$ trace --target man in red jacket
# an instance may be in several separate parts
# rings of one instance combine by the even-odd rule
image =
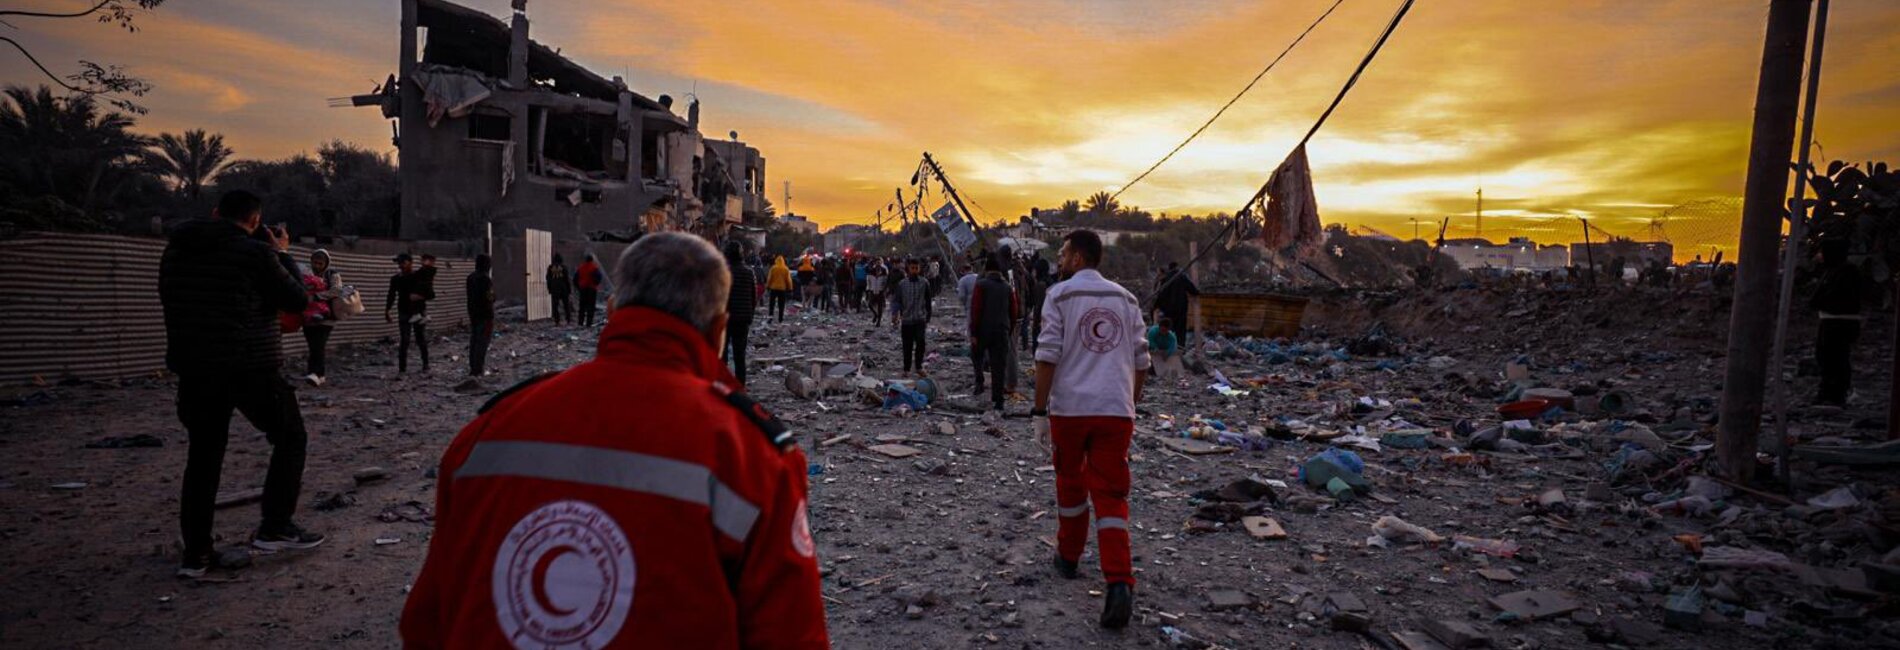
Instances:
[[[596,303],[603,276],[600,266],[590,252],[585,255],[584,261],[576,270],[575,284],[578,290],[580,325],[585,326],[593,326],[596,312]]]
[[[449,446],[440,465],[436,526],[427,558],[405,607],[400,627],[405,646],[413,648],[820,648],[828,645],[814,544],[807,520],[805,456],[792,445],[790,431],[744,394],[718,358],[730,279],[723,258],[708,243],[685,234],[664,233],[644,236],[623,254],[615,271],[611,314],[594,360],[498,394]]]

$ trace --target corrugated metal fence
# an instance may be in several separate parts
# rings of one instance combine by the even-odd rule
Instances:
[[[164,239],[64,233],[32,233],[0,242],[0,385],[16,385],[40,378],[50,382],[68,378],[90,379],[135,376],[163,369],[166,340],[157,288],[159,261],[165,245]],[[386,257],[333,252],[332,261],[346,283],[360,290],[368,312],[338,324],[330,342],[331,347],[373,341],[396,334],[396,325],[383,322],[381,311],[393,265]],[[466,325],[464,277],[474,267],[471,259],[438,259],[437,298],[431,303],[432,331]],[[287,355],[301,356],[305,348],[303,336],[293,333],[282,338]],[[307,262],[311,247],[293,246],[293,253],[300,262]]]

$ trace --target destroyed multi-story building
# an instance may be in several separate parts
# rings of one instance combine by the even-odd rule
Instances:
[[[733,184],[733,193],[740,198],[736,203],[728,203],[725,210],[729,220],[736,212],[746,223],[762,223],[766,220],[765,212],[768,202],[766,198],[765,159],[759,150],[738,140],[738,134],[734,132],[729,140],[705,139],[703,145],[721,163],[727,180]]]
[[[757,150],[735,141],[710,143],[699,133],[699,105],[695,98],[679,116],[666,96],[654,99],[630,90],[622,77],[604,78],[530,38],[525,0],[514,0],[510,22],[443,0],[402,0],[399,71],[375,93],[352,97],[349,104],[381,106],[386,117],[395,119],[401,184],[400,237],[462,239],[482,235],[487,227],[498,237],[519,237],[527,228],[549,232],[555,240],[621,239],[659,230],[688,230],[711,235],[763,208],[764,160]]]

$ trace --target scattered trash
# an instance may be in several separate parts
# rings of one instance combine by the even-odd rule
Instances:
[[[355,484],[359,486],[388,479],[390,475],[387,469],[380,467],[372,466],[359,469],[352,474]]]
[[[1384,539],[1399,543],[1415,543],[1434,544],[1442,542],[1444,538],[1431,530],[1412,524],[1394,516],[1387,515],[1381,517],[1372,524],[1372,529],[1375,534]]]
[[[1325,487],[1330,491],[1337,493],[1331,486],[1334,480],[1350,487],[1356,493],[1366,494],[1371,492],[1371,484],[1363,477],[1364,463],[1354,452],[1334,448],[1326,450],[1308,459],[1300,468],[1299,476],[1302,481],[1313,487]]]
[[[1842,486],[1821,495],[1815,496],[1807,501],[1808,505],[1827,510],[1831,510],[1854,507],[1860,504],[1860,500],[1855,494],[1851,486]]]
[[[1516,541],[1479,538],[1461,535],[1455,535],[1453,539],[1453,550],[1474,552],[1501,558],[1514,558],[1520,550],[1520,546]]]
[[[1287,538],[1288,534],[1277,520],[1271,518],[1259,516],[1248,516],[1242,518],[1241,522],[1251,537],[1256,539],[1267,540],[1282,540]]]
[[[1664,622],[1667,627],[1689,631],[1699,630],[1701,626],[1701,619],[1704,607],[1704,598],[1702,590],[1697,587],[1687,587],[1672,592],[1665,601],[1664,610]]]
[[[1494,582],[1507,583],[1513,583],[1518,580],[1518,576],[1513,572],[1507,569],[1493,568],[1481,568],[1476,571],[1477,574],[1486,579]]]
[[[924,453],[922,450],[902,444],[881,444],[871,446],[866,449],[870,450],[891,458],[901,459],[919,455]]]
[[[1488,601],[1494,608],[1513,615],[1519,620],[1532,621],[1568,614],[1582,607],[1577,601],[1564,593],[1545,590],[1534,590],[1508,593],[1493,597]]]

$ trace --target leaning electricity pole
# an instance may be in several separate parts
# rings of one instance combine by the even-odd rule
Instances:
[[[1771,0],[1759,80],[1746,181],[1734,295],[1728,339],[1728,353],[1716,448],[1722,473],[1735,482],[1748,482],[1754,474],[1761,425],[1770,340],[1774,332],[1776,304],[1777,254],[1787,190],[1790,153],[1793,143],[1811,0]]]
[[[932,173],[961,212],[967,224],[977,236],[979,245],[985,245],[983,232],[973,215],[964,204],[960,195],[952,185],[938,163],[934,159],[929,152],[923,152],[923,163]],[[922,205],[918,209],[922,211]]]

